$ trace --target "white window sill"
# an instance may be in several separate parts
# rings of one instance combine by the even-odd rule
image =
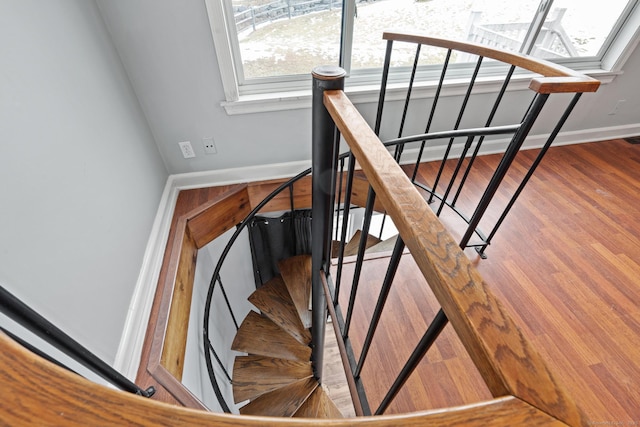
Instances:
[[[228,115],[236,115],[266,112],[305,109],[311,108],[311,87],[307,90],[285,91],[248,95],[242,95],[238,101],[225,101],[221,103]],[[365,86],[347,87],[345,91],[354,104],[367,103],[374,103],[378,101],[379,86],[371,85]],[[478,79],[474,87],[474,94],[495,92],[500,89],[502,81],[492,77]],[[453,80],[446,83],[440,96],[458,96],[464,94],[467,88],[467,82],[462,80],[458,81]],[[412,95],[412,99],[433,97],[436,89],[437,82],[416,83]],[[601,81],[602,84],[608,84],[623,72],[613,72],[601,70],[589,70],[586,74]],[[510,90],[527,90],[531,75],[513,76]],[[406,94],[406,88],[389,85],[387,91],[386,100],[402,100]]]

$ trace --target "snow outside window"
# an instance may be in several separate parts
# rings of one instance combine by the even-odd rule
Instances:
[[[471,41],[520,52],[559,62],[575,69],[612,71],[618,61],[606,57],[608,52],[621,56],[626,47],[637,39],[638,17],[638,0],[608,0],[606,6],[597,9],[581,0],[484,0],[343,0],[308,0],[206,0],[215,43],[228,101],[237,101],[241,96],[309,89],[310,70],[319,65],[338,64],[349,72],[348,86],[378,82],[386,45],[381,36],[384,30],[419,32],[430,36]],[[444,52],[426,49],[421,54],[421,64],[425,67],[443,62]],[[410,47],[393,65],[397,67],[409,66],[413,60],[414,48]],[[459,55],[453,61],[463,64],[476,59]]]

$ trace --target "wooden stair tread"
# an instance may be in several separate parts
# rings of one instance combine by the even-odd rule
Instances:
[[[343,415],[322,387],[317,387],[312,394],[303,404],[300,408],[294,415],[294,417],[315,418],[332,419],[343,418]]]
[[[256,398],[261,395],[305,378],[311,378],[313,374],[311,362],[302,362],[270,357],[253,355],[249,356],[238,356],[235,360],[233,372],[233,392],[235,403]]]
[[[311,313],[309,309],[309,305],[311,288],[311,255],[299,255],[282,260],[277,264],[284,282],[296,308],[301,321],[305,328],[311,328]]]
[[[318,384],[315,378],[310,378],[295,382],[289,385],[264,394],[249,403],[240,409],[240,414],[245,415],[279,416],[284,417],[292,417],[300,407],[318,386]]]
[[[389,252],[393,251],[398,237],[398,235],[395,235],[372,246],[367,248],[367,253],[380,252]]]
[[[281,358],[290,360],[309,361],[311,354],[311,348],[302,344],[269,319],[251,310],[243,321],[236,334],[231,348],[236,351],[259,355]]]
[[[297,313],[297,310],[289,293],[284,282],[281,277],[275,277],[256,290],[249,298],[249,301],[274,322],[301,343],[307,345],[311,340],[311,335],[308,329],[305,329]]]
[[[362,233],[363,232],[358,229],[346,245],[344,252],[344,256],[348,256],[357,255],[361,237]],[[366,247],[367,249],[381,242],[381,240],[371,235],[367,235]]]

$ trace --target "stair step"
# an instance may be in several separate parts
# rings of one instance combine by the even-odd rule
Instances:
[[[362,231],[358,229],[346,245],[344,252],[344,256],[351,256],[357,254],[361,238]],[[367,235],[366,247],[367,249],[381,242],[381,240],[371,235]]]
[[[235,403],[255,399],[261,395],[305,378],[311,378],[313,374],[311,362],[301,362],[262,356],[250,355],[252,356],[238,356],[235,360],[233,372],[233,392]]]
[[[399,235],[395,235],[372,246],[367,249],[367,253],[380,252],[390,252],[394,249],[397,239]]]
[[[264,394],[249,403],[240,409],[241,415],[251,415],[272,416],[291,417],[296,412],[318,386],[318,384],[315,378],[310,378],[298,381],[289,385]]]
[[[309,309],[311,286],[311,255],[301,255],[284,259],[277,264],[284,282],[297,310],[299,316],[302,323],[305,328],[311,328],[311,313]]]
[[[334,419],[339,418],[343,418],[342,414],[335,404],[322,387],[317,387],[311,395],[294,415],[294,417],[315,418]]]
[[[249,301],[261,311],[265,315],[301,343],[307,345],[311,340],[311,336],[309,330],[305,329],[298,316],[296,308],[281,277],[275,277],[256,290],[249,298]]]
[[[310,360],[311,348],[302,344],[269,319],[251,310],[243,321],[236,335],[232,344],[232,350],[253,354],[306,362]]]

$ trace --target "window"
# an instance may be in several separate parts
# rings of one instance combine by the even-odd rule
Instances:
[[[206,0],[222,76],[228,101],[237,101],[242,98],[255,100],[264,99],[270,94],[287,92],[296,97],[296,91],[307,90],[310,72],[315,66],[323,64],[339,64],[349,72],[348,88],[379,81],[379,71],[384,55],[385,44],[381,37],[383,31],[389,29],[419,32],[439,37],[467,40],[521,52],[559,62],[575,69],[617,71],[633,44],[640,19],[637,0],[608,0],[606,6],[597,9],[581,0],[542,0],[538,3],[524,0],[343,0],[300,0]],[[424,66],[441,62],[443,53],[427,52],[420,54]],[[405,63],[400,59],[394,66],[406,66],[413,56],[413,48]],[[462,64],[473,59],[460,56],[454,60]]]

